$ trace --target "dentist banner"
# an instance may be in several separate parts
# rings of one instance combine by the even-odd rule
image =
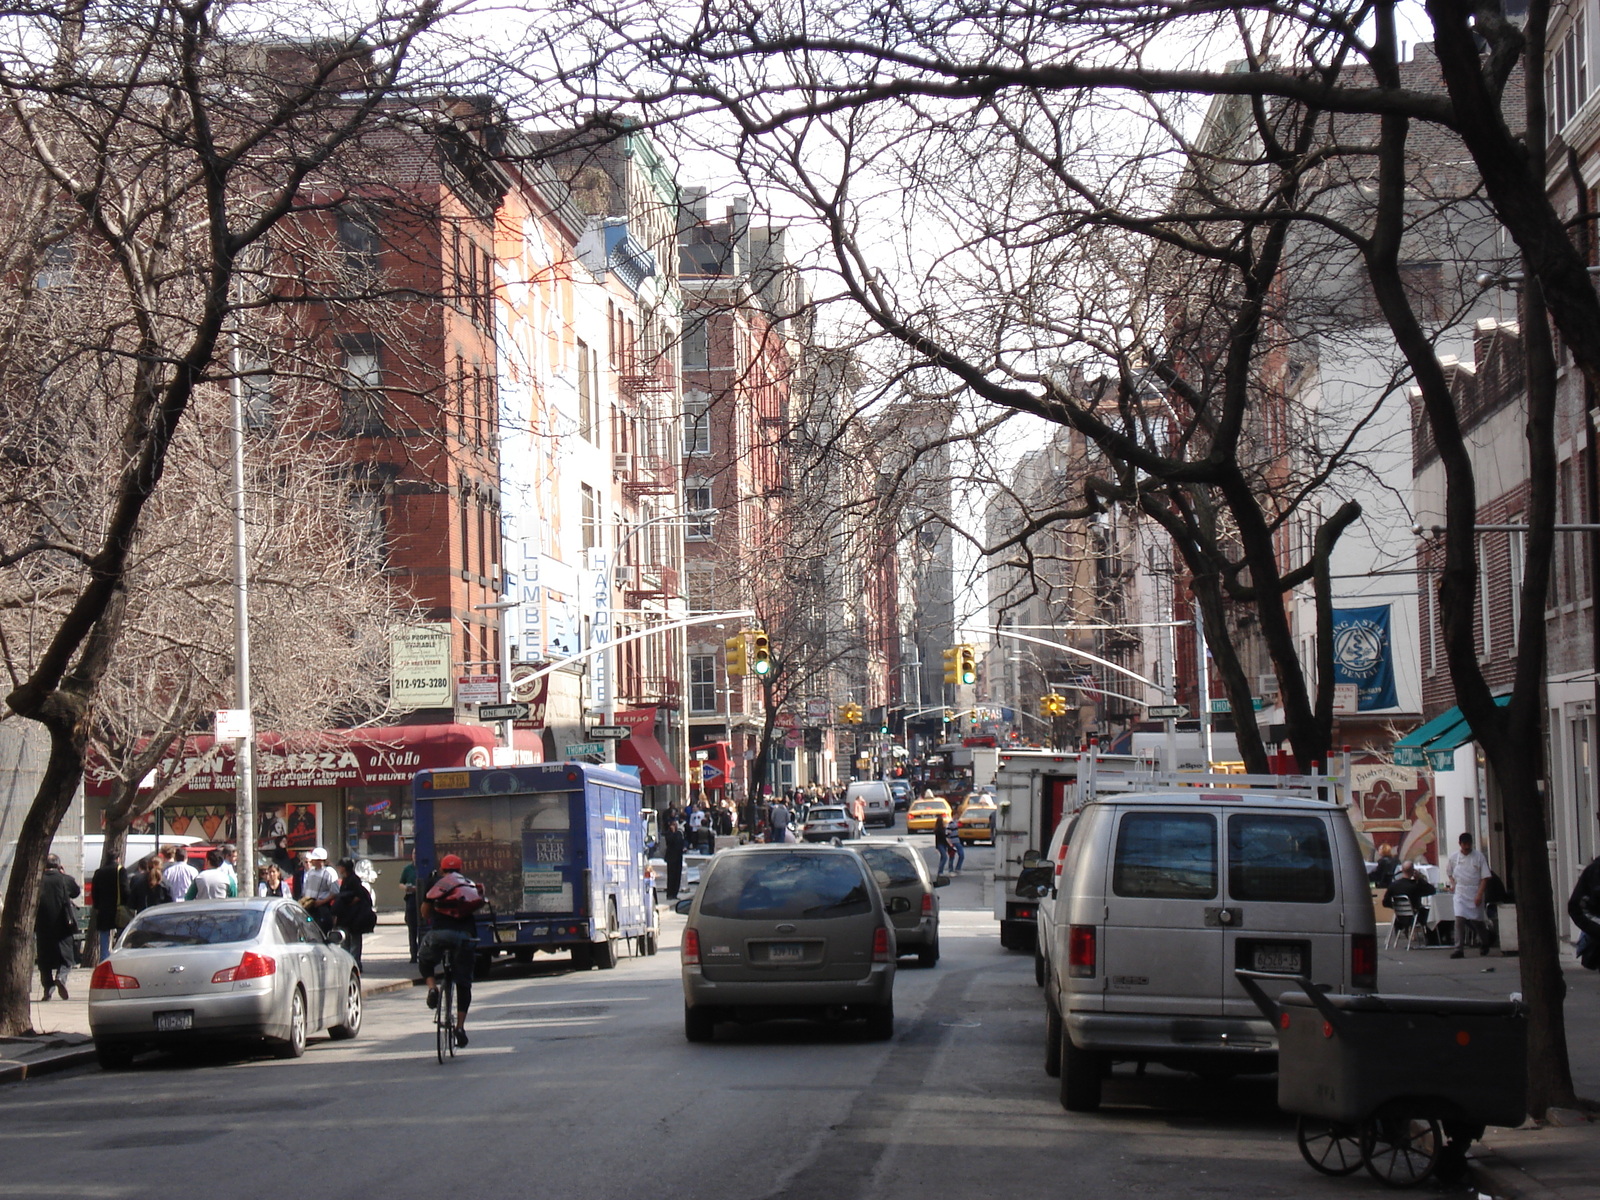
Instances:
[[[1390,626],[1390,605],[1353,609],[1334,609],[1332,614],[1334,673],[1335,684],[1353,684],[1358,688],[1358,711],[1386,709],[1397,706]]]

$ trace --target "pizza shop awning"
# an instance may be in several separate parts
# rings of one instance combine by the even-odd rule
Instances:
[[[1461,745],[1474,739],[1472,730],[1459,706],[1455,706],[1397,740],[1394,745],[1395,763],[1402,766],[1429,767],[1436,771],[1454,769],[1454,753]],[[1509,706],[1511,697],[1506,695],[1495,698],[1495,704],[1499,707]]]
[[[684,782],[666,751],[655,737],[654,729],[657,709],[652,707],[615,713],[615,723],[629,727],[630,737],[617,742],[617,763],[639,767],[642,783],[648,786],[679,786]]]

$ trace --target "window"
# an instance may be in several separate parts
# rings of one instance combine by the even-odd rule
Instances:
[[[1580,11],[1549,57],[1546,69],[1547,134],[1553,137],[1571,121],[1589,95],[1590,81],[1587,60],[1586,16]]]
[[[872,911],[872,897],[862,867],[853,856],[818,853],[797,849],[791,853],[720,857],[703,886],[699,910],[702,917],[769,921],[773,920],[822,919],[861,915]]]
[[[1526,535],[1521,531],[1510,531],[1508,535],[1512,630],[1511,635],[1513,647],[1518,643],[1521,615],[1521,593],[1525,575]],[[1514,524],[1524,518],[1519,516],[1512,519]]]
[[[381,242],[375,217],[367,208],[351,206],[340,210],[337,216],[337,235],[345,270],[352,274],[369,274],[377,270],[381,251]]]
[[[684,455],[709,454],[711,450],[709,411],[709,398],[705,393],[689,392],[684,398],[684,420],[683,451]]]
[[[379,349],[376,339],[370,333],[343,338],[343,365],[342,412],[344,433],[349,436],[382,434],[386,431],[383,419],[383,394],[381,388],[381,365]]]
[[[709,612],[716,611],[716,579],[714,569],[708,564],[692,564],[688,565],[685,577],[686,601],[691,612]]]
[[[1215,820],[1210,815],[1189,813],[1129,813],[1124,816],[1118,833],[1113,870],[1113,891],[1116,896],[1157,899],[1208,899],[1217,896],[1217,832]]]
[[[707,513],[702,516],[689,516],[686,521],[684,537],[688,540],[709,540],[713,535],[714,516],[708,511],[713,508],[712,497],[712,488],[708,486],[692,486],[685,489],[686,508],[691,513]]]
[[[682,341],[682,367],[683,371],[706,370],[709,366],[708,342],[707,329],[704,319],[697,319],[689,323],[684,329]]]
[[[595,393],[595,373],[592,367],[593,357],[586,343],[580,338],[577,343],[578,372],[579,432],[582,437],[593,444],[597,444],[598,402]]]
[[[585,552],[600,546],[600,523],[599,500],[597,492],[587,484],[580,484],[581,502],[581,546]]]
[[[1306,816],[1237,814],[1229,817],[1229,895],[1233,900],[1292,903],[1329,903],[1335,898],[1334,867],[1326,823],[1318,817]]]
[[[1491,609],[1492,593],[1491,583],[1493,575],[1488,558],[1488,545],[1486,535],[1479,533],[1477,541],[1478,580],[1480,592],[1477,604],[1480,639],[1479,651],[1482,658],[1486,659],[1492,654],[1493,642],[1492,636],[1493,614]]]
[[[123,937],[122,945],[128,949],[220,945],[254,940],[259,932],[265,910],[211,911],[195,913],[192,905],[169,905],[144,910]]]
[[[383,493],[373,488],[356,487],[349,493],[348,506],[352,541],[351,558],[355,564],[379,571],[387,566],[385,553],[386,533]]]
[[[717,710],[716,689],[716,667],[714,654],[696,654],[689,656],[689,692],[690,712],[697,714],[713,713]]]

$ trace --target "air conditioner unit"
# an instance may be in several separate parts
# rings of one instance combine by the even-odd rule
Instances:
[[[612,457],[613,461],[613,476],[623,478],[632,478],[634,471],[634,456],[630,453],[614,453]]]
[[[636,581],[636,567],[630,566],[619,566],[613,569],[613,578],[616,585],[620,587],[632,587]]]
[[[491,584],[498,588],[501,581],[501,564],[495,563],[490,566],[489,576]]]
[[[1258,676],[1257,685],[1257,693],[1262,697],[1279,695],[1279,683],[1275,674],[1267,673]]]

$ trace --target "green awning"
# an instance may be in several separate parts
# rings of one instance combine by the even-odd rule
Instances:
[[[1410,766],[1432,766],[1436,769],[1451,769],[1451,756],[1456,749],[1473,738],[1471,727],[1458,705],[1400,738],[1394,744],[1395,764]],[[1495,697],[1495,704],[1501,708],[1509,705],[1511,696]]]

